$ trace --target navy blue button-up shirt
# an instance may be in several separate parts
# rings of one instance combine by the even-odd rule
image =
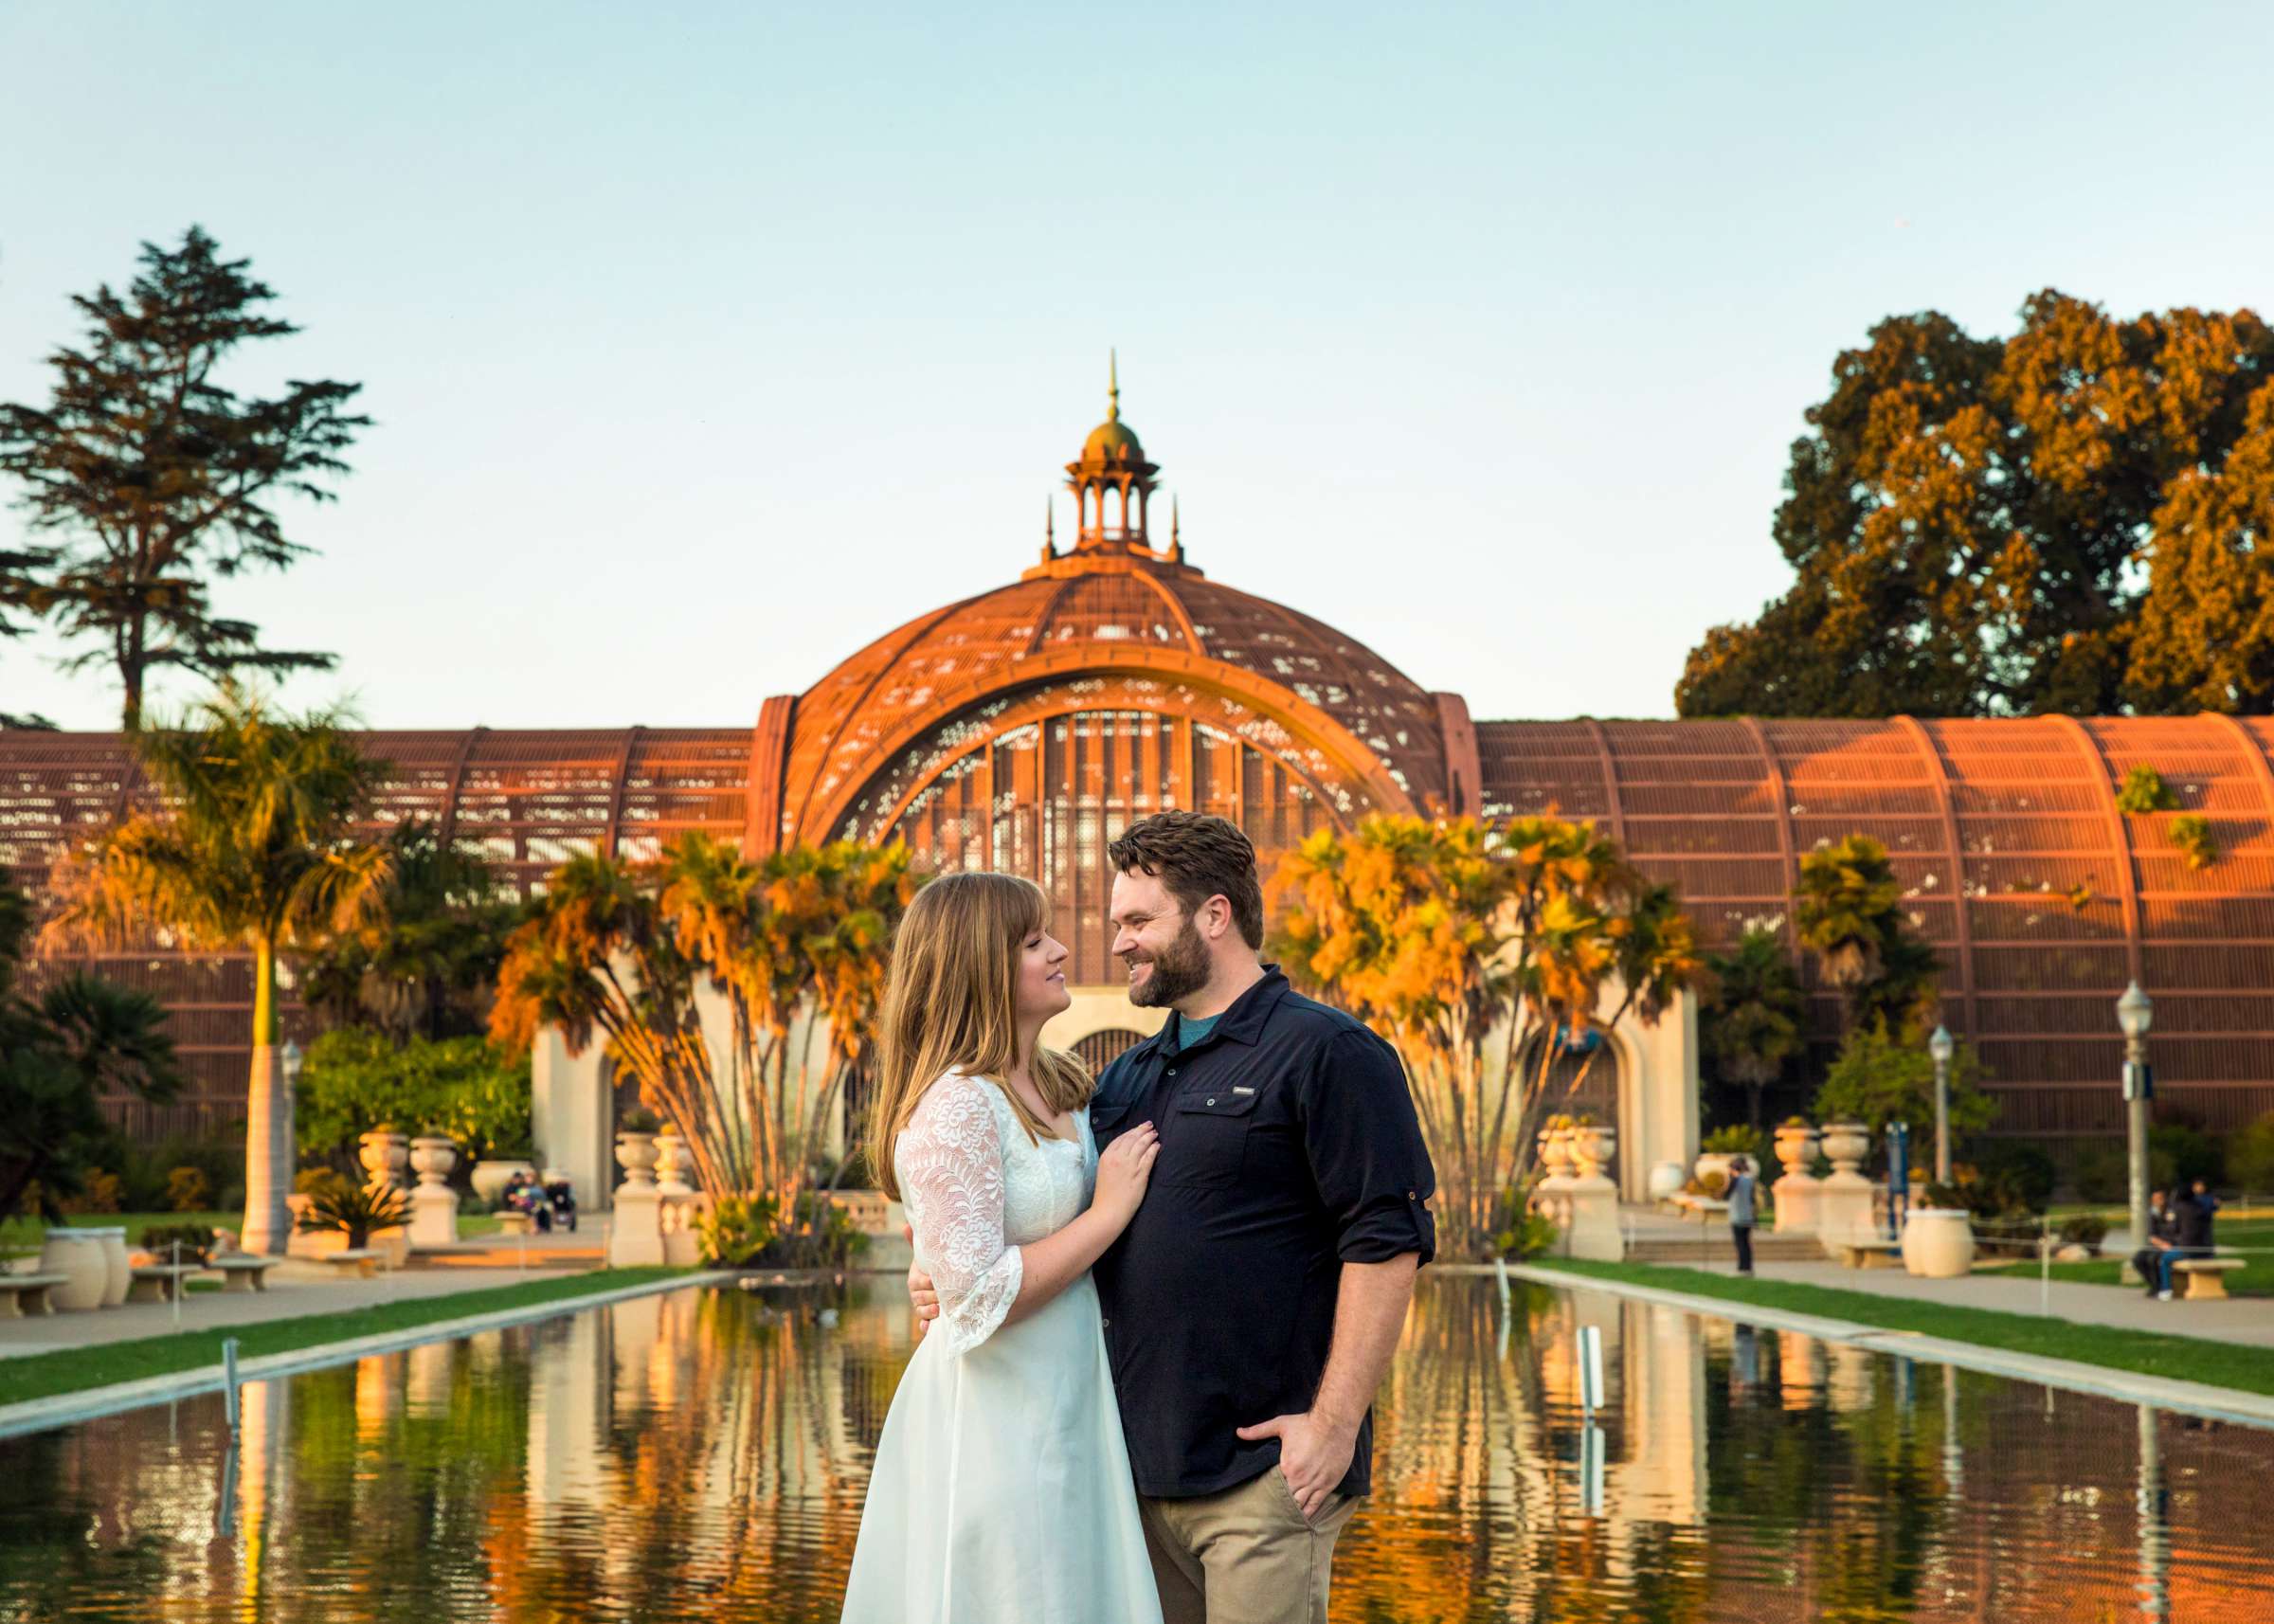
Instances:
[[[1434,1255],[1433,1172],[1401,1065],[1389,1044],[1349,1015],[1292,992],[1281,972],[1268,966],[1266,976],[1233,1003],[1204,1038],[1182,1048],[1177,1019],[1106,1068],[1090,1112],[1101,1146],[1126,1128],[1151,1120],[1162,1145],[1146,1196],[1128,1229],[1094,1270],[1121,1413],[1138,1492],[1163,1498],[1204,1495],[1245,1482],[1278,1463],[1277,1440],[1240,1441],[1235,1429],[1310,1408],[1329,1352],[1342,1263]],[[1370,1409],[1341,1492],[1370,1492]]]

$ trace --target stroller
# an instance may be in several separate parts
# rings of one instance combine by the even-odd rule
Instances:
[[[547,1182],[543,1186],[543,1210],[539,1216],[540,1228],[549,1229],[557,1223],[573,1233],[577,1227],[576,1204],[569,1180],[562,1178]]]

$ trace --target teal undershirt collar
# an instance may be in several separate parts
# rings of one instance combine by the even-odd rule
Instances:
[[[1205,1039],[1221,1020],[1223,1011],[1217,1016],[1204,1019],[1186,1018],[1179,1014],[1176,1018],[1175,1050],[1180,1053],[1195,1046]]]

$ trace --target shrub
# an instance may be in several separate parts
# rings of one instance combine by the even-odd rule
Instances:
[[[2075,1190],[2081,1200],[2100,1204],[2128,1200],[2129,1174],[2125,1146],[2121,1142],[2094,1141],[2081,1146],[2074,1160],[2073,1182]]]
[[[2220,1142],[2199,1129],[2186,1124],[2167,1123],[2152,1127],[2149,1133],[2150,1186],[2167,1188],[2192,1183],[2197,1177],[2219,1184],[2223,1169]]]
[[[776,1235],[777,1203],[770,1198],[728,1197],[717,1198],[698,1224],[698,1251],[705,1261],[717,1266],[739,1267],[754,1264],[772,1242]]]
[[[2172,820],[2166,830],[2168,841],[2182,853],[2190,870],[2199,870],[2209,866],[2217,859],[2219,850],[2207,819],[2198,814],[2187,814]]]
[[[1979,1179],[2002,1213],[2040,1214],[2048,1207],[2057,1180],[2057,1169],[2051,1155],[2039,1145],[2024,1141],[2004,1140],[1986,1143],[1971,1157]]]
[[[1553,1247],[1561,1231],[1546,1215],[1525,1208],[1522,1192],[1512,1189],[1504,1193],[1496,1210],[1493,1248],[1497,1255],[1521,1261],[1543,1254]]]
[[[168,1176],[166,1195],[169,1211],[185,1212],[208,1210],[212,1198],[211,1184],[204,1169],[191,1165],[182,1165],[174,1167]]]
[[[300,1142],[311,1151],[346,1156],[361,1134],[396,1124],[413,1124],[458,1141],[467,1164],[487,1154],[494,1145],[527,1143],[531,1135],[531,1084],[528,1055],[509,1056],[481,1038],[413,1039],[399,1047],[382,1032],[348,1026],[325,1034],[311,1044],[298,1084],[297,1103]]]
[[[619,1132],[654,1133],[660,1131],[663,1125],[655,1113],[642,1107],[635,1107],[623,1112],[619,1118],[616,1128]]]
[[[151,1225],[142,1232],[139,1246],[153,1254],[158,1261],[168,1263],[174,1261],[173,1243],[180,1243],[179,1260],[186,1264],[205,1265],[208,1261],[215,1240],[212,1230],[207,1226],[195,1224]]]
[[[2226,1170],[2229,1181],[2247,1194],[2274,1192],[2274,1112],[2268,1112],[2240,1130],[2227,1143]]]
[[[332,1167],[314,1167],[303,1169],[295,1176],[295,1193],[313,1196],[330,1188],[353,1182]]]
[[[117,1174],[99,1168],[92,1168],[85,1174],[81,1190],[76,1195],[64,1198],[60,1202],[61,1210],[67,1214],[103,1214],[122,1211],[123,1182]]]
[[[2158,770],[2142,763],[2129,769],[2116,797],[2116,803],[2121,812],[2138,815],[2176,809],[2179,802]]]
[[[1814,1103],[1817,1118],[1826,1122],[1849,1119],[1862,1122],[1876,1137],[1895,1121],[1908,1122],[1916,1135],[1931,1132],[1934,1121],[1934,1063],[1922,1045],[1898,1042],[1882,1024],[1850,1031]],[[1997,1113],[1997,1102],[1978,1086],[1985,1074],[1972,1045],[1960,1039],[1951,1062],[1948,1103],[1950,1129],[1955,1139],[1987,1128]]]
[[[344,1233],[351,1250],[366,1247],[372,1230],[396,1227],[408,1222],[408,1205],[399,1191],[348,1183],[342,1179],[336,1185],[313,1190],[310,1209],[299,1220],[297,1228],[305,1233]]]
[[[1705,1137],[1701,1147],[1706,1152],[1746,1156],[1757,1171],[1769,1164],[1774,1142],[1770,1135],[1742,1125],[1733,1125],[1715,1129]]]
[[[2095,1215],[2077,1215],[2065,1219],[2059,1227],[2058,1236],[2061,1243],[2080,1245],[2097,1252],[2107,1234],[2109,1226],[2106,1220]]]

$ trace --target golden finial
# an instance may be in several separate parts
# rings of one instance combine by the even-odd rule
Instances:
[[[1110,348],[1110,395],[1109,421],[1118,422],[1118,414],[1117,352]]]

